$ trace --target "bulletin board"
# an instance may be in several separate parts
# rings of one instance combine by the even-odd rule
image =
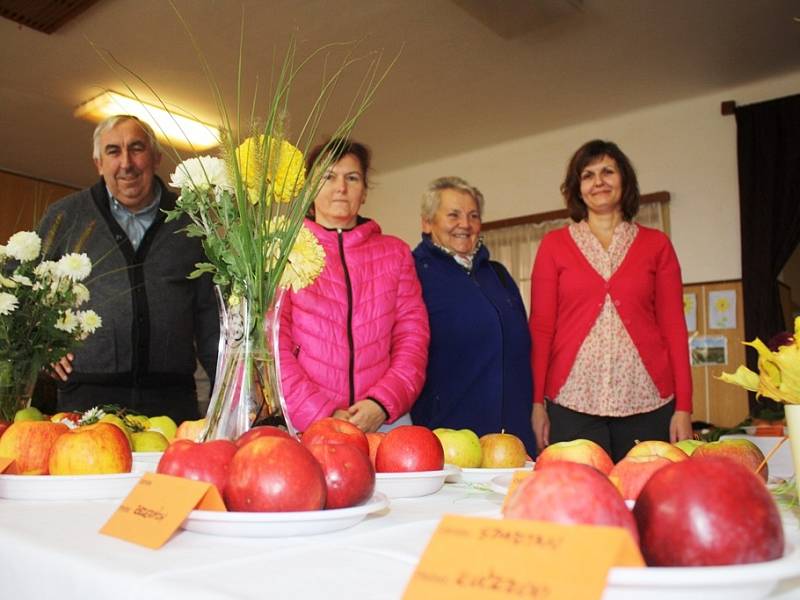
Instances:
[[[684,305],[689,333],[690,356],[692,363],[693,395],[693,409],[692,420],[708,422],[720,427],[733,427],[749,416],[748,394],[745,390],[716,379],[723,371],[732,372],[745,362],[743,302],[741,280],[731,280],[684,285]]]

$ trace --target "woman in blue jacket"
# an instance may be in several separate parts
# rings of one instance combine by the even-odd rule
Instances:
[[[531,423],[532,385],[530,362],[530,340],[526,314],[519,290],[508,272],[501,264],[490,260],[488,251],[479,238],[484,200],[480,191],[459,177],[444,177],[433,181],[422,197],[422,240],[413,252],[426,306],[428,311],[431,334],[425,387],[411,410],[413,422],[432,428],[470,429],[479,436],[504,430],[521,438],[531,456],[535,454],[536,445]]]

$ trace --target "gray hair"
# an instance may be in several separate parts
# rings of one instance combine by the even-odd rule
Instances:
[[[472,186],[465,180],[459,177],[453,176],[437,178],[429,184],[422,197],[421,210],[421,216],[424,221],[432,221],[439,207],[441,199],[441,192],[447,189],[451,189],[469,194],[475,201],[478,207],[479,216],[482,218],[484,205],[484,199],[483,195],[478,188]]]
[[[137,117],[132,115],[113,115],[100,122],[96,127],[93,134],[93,153],[92,155],[94,160],[99,160],[101,155],[100,140],[103,134],[107,131],[116,127],[119,123],[130,120],[135,121],[142,129],[145,133],[151,147],[158,157],[161,153],[161,148],[154,131],[151,126]]]

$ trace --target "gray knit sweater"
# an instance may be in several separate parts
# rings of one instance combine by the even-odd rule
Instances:
[[[211,280],[207,275],[195,280],[186,279],[195,264],[206,260],[200,241],[177,231],[187,224],[185,217],[165,224],[162,211],[148,230],[136,252],[111,214],[105,182],[101,179],[96,185],[66,197],[50,206],[39,226],[39,232],[44,238],[57,219],[61,218],[48,258],[55,259],[73,250],[76,243],[83,239],[82,251],[88,254],[93,264],[92,273],[87,283],[92,297],[86,308],[92,308],[102,317],[103,325],[75,351],[70,383],[87,383],[148,388],[169,385],[193,386],[193,375],[197,357],[213,381],[216,360],[219,321]],[[158,180],[162,188],[161,209],[174,209],[176,197]]]

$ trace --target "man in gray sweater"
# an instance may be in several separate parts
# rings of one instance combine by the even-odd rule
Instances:
[[[58,410],[84,410],[101,404],[117,404],[150,416],[168,415],[178,422],[199,417],[193,372],[198,358],[213,382],[216,362],[219,320],[210,276],[187,279],[195,264],[206,260],[200,241],[179,231],[189,223],[184,217],[166,224],[163,210],[174,209],[176,198],[155,174],[162,156],[152,129],[135,117],[123,115],[108,118],[95,128],[93,157],[101,178],[94,186],[71,195],[51,205],[39,226],[49,260],[73,251],[87,252],[94,266],[87,284],[91,295],[88,305],[102,317],[102,327],[52,368],[59,379]]]

